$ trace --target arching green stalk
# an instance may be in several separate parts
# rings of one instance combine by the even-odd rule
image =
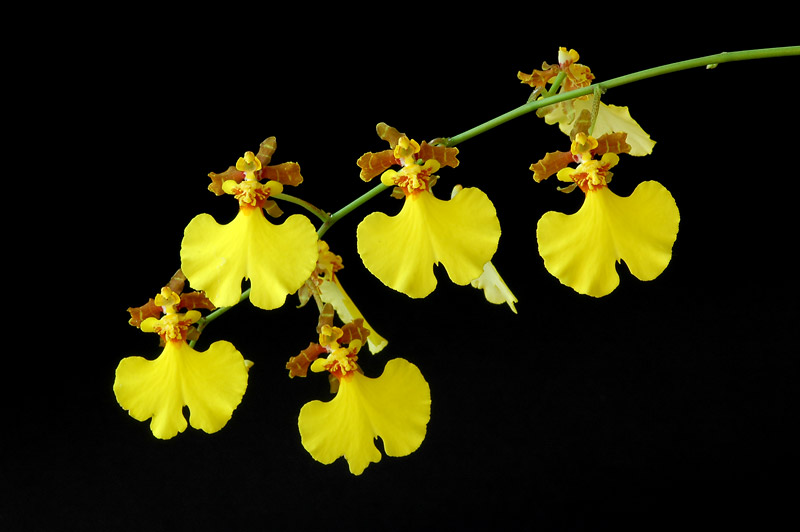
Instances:
[[[351,212],[358,207],[371,199],[390,187],[380,183],[372,189],[329,216],[328,218],[318,230],[318,236],[321,238],[334,223]]]
[[[609,89],[674,72],[701,67],[713,68],[720,64],[728,62],[800,55],[800,46],[781,47],[720,53],[669,64],[629,74],[571,91],[555,94],[564,78],[564,73],[561,71],[546,94],[540,99],[531,101],[497,117],[455,136],[445,139],[445,146],[454,146],[512,120],[546,106],[593,93],[597,99]],[[323,222],[317,232],[320,238],[339,220],[357,208],[384,191],[391,188],[381,183],[332,214],[326,212],[303,200],[289,195],[280,194],[273,197],[299,205],[315,215]],[[233,307],[223,307],[214,311],[199,321],[197,328],[199,333],[210,323]],[[249,288],[241,294],[240,302],[248,298],[250,293]],[[192,346],[196,343],[196,339],[190,342]]]
[[[772,48],[721,53],[669,64],[618,77],[582,88],[546,97],[527,103],[458,135],[449,138],[446,142],[446,146],[454,146],[507,122],[543,107],[585,95],[592,94],[597,86],[604,92],[609,89],[674,72],[701,67],[715,67],[720,64],[728,62],[800,55],[800,46],[789,46],[791,47]]]
[[[301,206],[319,218],[322,222],[326,222],[329,219],[330,215],[321,209],[306,201],[291,195],[282,193],[272,196],[273,198],[289,202]]]

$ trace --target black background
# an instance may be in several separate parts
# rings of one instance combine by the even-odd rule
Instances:
[[[425,300],[414,300],[385,287],[362,266],[356,251],[355,228],[372,209],[395,214],[401,205],[385,194],[336,224],[324,238],[345,261],[340,279],[373,326],[391,342],[379,356],[362,358],[365,372],[377,377],[388,359],[402,356],[418,366],[432,388],[432,411],[427,437],[418,451],[405,458],[385,457],[355,478],[342,458],[328,467],[314,461],[301,446],[296,417],[303,403],[329,397],[325,378],[288,379],[284,362],[315,339],[315,309],[294,309],[296,299],[269,313],[243,304],[209,327],[197,348],[228,339],[254,364],[244,399],[225,428],[212,436],[190,428],[172,440],[161,442],[117,405],[112,389],[115,367],[127,355],[158,356],[157,338],[128,326],[126,309],[152,297],[178,267],[182,230],[194,215],[208,211],[222,224],[235,215],[235,203],[207,192],[207,172],[223,170],[270,135],[278,138],[273,163],[299,161],[305,181],[293,193],[331,212],[373,186],[359,181],[355,160],[365,152],[386,149],[373,128],[381,120],[419,140],[456,135],[524,103],[530,91],[515,76],[555,61],[559,45],[577,49],[599,81],[658,65],[724,51],[792,45],[791,36],[741,16],[741,25],[681,19],[654,31],[652,15],[618,26],[611,17],[569,19],[559,12],[528,16],[458,9],[459,24],[440,11],[382,15],[367,13],[337,21],[338,12],[313,14],[319,26],[312,30],[303,17],[249,11],[236,18],[190,22],[172,14],[121,20],[69,38],[70,51],[54,49],[47,76],[58,87],[47,96],[52,129],[37,132],[37,151],[58,150],[46,248],[29,271],[43,291],[24,321],[35,326],[22,351],[14,350],[24,369],[8,374],[11,411],[4,433],[2,480],[11,493],[0,501],[0,525],[6,530],[135,530],[434,529],[485,528],[564,530],[749,525],[767,529],[793,512],[789,490],[797,474],[796,341],[795,125],[799,117],[787,75],[799,66],[796,58],[727,63],[713,70],[695,69],[610,90],[603,101],[626,107],[658,144],[648,158],[622,157],[611,190],[626,196],[643,180],[658,180],[672,192],[682,216],[671,264],[656,281],[639,282],[620,264],[620,287],[602,300],[578,295],[547,273],[536,251],[535,222],[548,210],[575,212],[582,197],[558,193],[555,182],[533,183],[528,166],[549,151],[569,149],[563,134],[531,113],[460,144],[459,168],[440,171],[439,197],[455,183],[484,189],[497,208],[503,232],[494,262],[519,299],[518,312],[485,303],[479,291],[453,285],[438,267],[438,289]]]

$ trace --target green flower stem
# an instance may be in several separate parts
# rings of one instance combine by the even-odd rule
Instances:
[[[561,84],[566,76],[566,74],[564,71],[560,71],[552,82],[551,87],[543,96],[548,97],[555,95]]]
[[[591,121],[587,133],[591,137],[593,134],[594,128],[596,124],[597,117],[599,113],[601,96],[605,90],[600,86],[596,85],[593,92],[593,97],[591,115]]]
[[[326,222],[331,217],[328,213],[306,201],[291,195],[281,193],[271,197],[289,202],[301,206],[319,218],[322,222]]]
[[[327,219],[318,230],[318,236],[321,238],[332,225],[355,209],[387,189],[392,188],[380,183],[372,189],[359,197],[344,207],[335,212],[331,215]]]
[[[197,325],[198,338],[190,341],[188,346],[194,347],[200,335],[206,326],[225,313],[234,306],[228,306],[226,307],[221,307],[216,309],[207,315],[198,320]],[[241,294],[239,302],[241,302],[249,298],[251,289],[249,287]]]
[[[596,87],[600,87],[601,91],[658,76],[683,70],[701,67],[713,68],[722,63],[737,61],[800,55],[800,45],[787,47],[771,48],[720,53],[669,64],[618,77],[582,88],[532,101],[449,139],[445,142],[447,146],[454,146],[518,117],[543,107],[585,95],[592,94]]]
[[[622,76],[564,93],[555,94],[564,78],[564,73],[560,72],[548,92],[540,99],[531,101],[506,113],[455,136],[451,137],[445,141],[445,146],[454,146],[518,117],[522,116],[543,107],[593,93],[597,97],[609,89],[642,80],[678,71],[701,67],[713,68],[722,63],[737,61],[800,55],[800,46],[771,48],[721,53],[669,64]],[[377,195],[390,188],[381,183],[332,214],[327,213],[305,201],[289,195],[280,194],[273,197],[300,205],[316,216],[323,222],[317,232],[320,238],[339,220]],[[205,327],[233,307],[223,307],[216,310],[200,320],[197,326],[198,332],[202,332]],[[249,297],[250,289],[246,289],[241,295],[240,302]],[[196,339],[189,343],[194,346]]]
[[[446,146],[454,146],[513,119],[543,107],[571,99],[592,94],[599,100],[599,96],[611,88],[678,71],[701,67],[713,68],[722,63],[736,61],[800,55],[800,46],[792,46],[730,52],[725,52],[669,64],[618,77],[607,81],[593,84],[583,88],[559,94],[554,94],[559,88],[565,76],[565,72],[559,72],[547,93],[541,99],[532,101],[460,134],[446,139]],[[323,223],[318,232],[320,239],[333,224],[356,208],[390,187],[380,184],[330,216],[323,211],[304,201],[284,194],[276,195],[275,198],[287,200],[303,206],[320,218]]]

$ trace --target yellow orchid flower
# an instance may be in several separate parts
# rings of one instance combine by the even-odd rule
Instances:
[[[325,325],[320,329],[320,344],[329,355],[314,360],[310,367],[313,372],[329,371],[338,381],[336,396],[329,402],[315,400],[304,405],[299,413],[298,423],[302,444],[314,459],[324,464],[330,464],[343,456],[347,462],[351,473],[359,476],[370,463],[380,462],[381,454],[375,445],[375,438],[381,437],[386,455],[395,457],[406,456],[418,449],[425,437],[431,402],[429,386],[416,366],[403,359],[392,359],[386,364],[383,374],[377,378],[365,377],[357,363],[361,340],[357,338],[349,338],[346,347],[342,329]]]
[[[188,405],[190,412],[189,424],[193,427],[212,434],[224,427],[241,401],[247,387],[249,362],[227,341],[216,341],[204,352],[196,351],[186,343],[186,334],[190,326],[200,318],[200,312],[193,310],[180,314],[175,307],[181,299],[169,289],[164,289],[155,299],[156,304],[163,307],[165,314],[162,318],[149,317],[141,322],[141,331],[158,333],[165,343],[161,356],[151,361],[138,356],[124,358],[117,367],[113,389],[119,403],[135,420],[144,421],[151,418],[150,428],[154,436],[160,439],[169,439],[186,429],[187,422],[183,414],[183,407]]]
[[[264,208],[279,211],[270,197],[281,193],[283,185],[280,181],[271,179],[263,184],[258,180],[265,174],[261,158],[248,151],[228,173],[234,174],[220,183],[220,176],[216,174],[212,178],[222,192],[234,195],[239,202],[239,211],[233,221],[226,225],[219,225],[211,215],[203,213],[193,218],[185,229],[181,247],[181,268],[193,288],[204,291],[209,299],[218,307],[230,306],[239,302],[242,292],[242,279],[249,279],[251,288],[250,301],[256,306],[267,310],[279,307],[284,303],[286,296],[298,290],[315,269],[318,254],[316,230],[306,216],[290,215],[283,224],[274,225],[265,218]],[[281,174],[273,173],[274,177],[279,178]],[[294,184],[299,181],[295,180],[286,184]]]
[[[583,294],[599,297],[612,293],[620,281],[614,263],[624,260],[632,274],[641,280],[652,280],[662,273],[671,259],[672,247],[677,236],[680,217],[675,201],[667,189],[655,181],[647,181],[640,184],[629,197],[619,197],[608,189],[608,182],[612,175],[609,170],[619,162],[617,153],[605,152],[600,160],[595,159],[592,152],[597,146],[597,140],[580,133],[572,144],[572,154],[581,161],[577,168],[563,168],[556,172],[559,180],[572,183],[585,193],[584,205],[574,214],[570,215],[551,211],[544,214],[537,224],[537,235],[539,250],[547,270],[564,284]]]
[[[517,75],[521,82],[527,84],[535,89],[534,98],[543,92],[548,83],[552,83],[559,73],[563,71],[565,74],[565,78],[562,82],[562,87],[566,87],[566,90],[573,90],[582,86],[588,85],[594,77],[588,67],[577,63],[580,57],[577,51],[571,48],[568,52],[565,47],[560,47],[558,53],[558,64],[551,65],[546,62],[542,62],[542,70],[533,70],[532,74],[527,74],[520,71]]]
[[[403,208],[395,217],[377,211],[364,218],[357,228],[358,251],[367,269],[387,286],[415,298],[425,297],[435,289],[437,283],[433,266],[441,263],[454,283],[465,286],[481,275],[485,263],[489,261],[496,251],[501,231],[494,206],[485,193],[476,188],[467,188],[455,197],[446,201],[436,198],[430,190],[437,177],[433,174],[443,165],[457,167],[457,149],[420,144],[384,124],[378,124],[379,135],[389,141],[392,149],[377,154],[367,153],[357,162],[362,169],[362,179],[367,180],[381,172],[381,182],[388,186],[393,186],[404,195]],[[399,172],[388,167],[392,165],[401,165]]]
[[[540,96],[547,82],[552,82],[559,72],[564,72],[565,76],[558,93],[570,92],[579,88],[590,86],[595,77],[587,66],[577,63],[580,56],[576,51],[561,47],[558,54],[559,62],[556,66],[543,63],[543,70],[535,70],[530,74],[519,72],[518,77],[521,81],[535,88],[534,98]],[[635,156],[643,156],[651,153],[655,143],[636,121],[631,116],[627,107],[620,107],[599,102],[595,114],[595,121],[592,134],[598,138],[605,134],[626,133],[630,149],[629,154]],[[545,107],[537,111],[537,115],[544,118],[547,124],[557,124],[563,133],[570,136],[585,111],[591,111],[595,104],[593,95],[586,95]]]

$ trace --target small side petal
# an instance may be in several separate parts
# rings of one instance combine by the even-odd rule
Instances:
[[[377,211],[369,215],[358,225],[357,233],[359,254],[369,271],[388,286],[415,298],[425,297],[435,289],[437,283],[433,268],[434,264],[441,263],[454,283],[464,286],[481,275],[484,264],[490,260],[496,251],[501,232],[494,205],[483,192],[475,188],[466,188],[448,201],[440,200],[427,191],[406,198],[401,212],[393,218]]]
[[[315,460],[328,465],[343,456],[347,460],[351,474],[360,475],[369,464],[380,461],[381,455],[374,443],[376,437],[382,438],[386,455],[397,457],[407,455],[418,449],[424,439],[430,415],[430,389],[417,367],[404,359],[394,359],[388,362],[382,376],[374,380],[359,373],[352,373],[342,380],[336,397],[329,402],[313,401],[304,405],[300,412],[298,423],[303,445]]]
[[[234,220],[226,225],[220,225],[208,214],[197,215],[186,227],[181,247],[181,268],[193,288],[204,291],[216,307],[230,306],[238,303],[242,292],[242,280],[248,277],[251,281],[250,301],[256,306],[268,310],[280,307],[285,301],[286,296],[296,291],[314,271],[318,255],[317,234],[312,224],[305,216],[295,215],[289,217],[283,224],[275,225],[266,220],[261,209],[241,209]]]
[[[587,194],[583,205],[577,213],[570,215],[549,211],[540,220],[537,227],[539,250],[547,270],[564,284],[581,293],[600,298],[612,292],[620,281],[614,264],[623,259],[632,274],[641,280],[652,280],[662,273],[671,259],[672,247],[677,235],[680,216],[674,200],[668,190],[657,182],[649,181],[640,184],[629,198],[619,197],[605,187]]]
[[[396,164],[396,160],[391,150],[387,150],[377,153],[370,152],[363,155],[357,160],[357,165],[361,168],[360,177],[363,180],[368,182]]]

